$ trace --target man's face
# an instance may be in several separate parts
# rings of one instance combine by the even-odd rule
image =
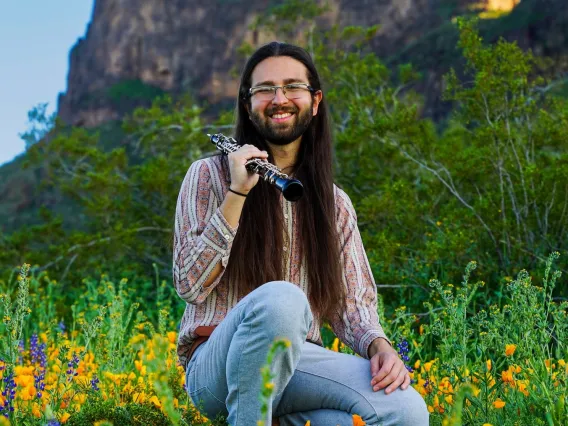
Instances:
[[[287,98],[281,89],[277,89],[273,97],[267,99],[255,94],[251,98],[251,104],[249,112],[250,117],[255,127],[266,140],[276,145],[286,145],[298,139],[308,128],[312,119],[317,113],[319,103],[322,97],[321,91],[316,92],[313,97],[307,89],[293,95],[288,94],[292,99]],[[292,83],[304,83],[309,84],[307,76],[307,69],[302,63],[288,56],[266,58],[256,66],[251,76],[251,87],[266,86],[280,86]]]

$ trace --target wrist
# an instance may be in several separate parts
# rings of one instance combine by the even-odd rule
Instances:
[[[379,337],[375,339],[374,339],[369,346],[368,351],[369,358],[372,358],[376,353],[381,352],[387,352],[392,351],[396,352],[389,342],[386,338]]]
[[[229,191],[229,192],[233,193],[242,197],[247,197],[247,196],[250,191],[238,189],[232,188],[230,185],[228,189]]]

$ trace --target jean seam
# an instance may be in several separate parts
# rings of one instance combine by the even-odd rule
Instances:
[[[379,414],[378,413],[371,402],[366,398],[366,396],[361,393],[356,389],[349,386],[345,384],[330,378],[322,376],[317,374],[302,370],[300,368],[296,368],[296,371],[299,371],[303,373],[317,377],[323,379],[328,380],[347,388],[352,391],[358,394],[363,400],[367,402],[372,409],[372,410],[375,414],[377,418],[379,418]],[[368,425],[371,426],[373,425]]]
[[[237,370],[237,382],[240,383],[240,368],[242,357],[242,351],[240,351],[239,356]],[[237,405],[240,406],[240,390],[238,385],[237,388]],[[255,313],[256,306],[254,303],[251,312],[255,319],[257,316],[256,311]],[[250,336],[251,328],[252,330],[252,325],[248,329],[249,335],[247,336],[247,340],[245,340],[244,344],[245,346],[247,341]],[[238,419],[239,411],[237,410],[235,422],[238,424]],[[251,301],[255,302],[255,299],[251,297],[249,302],[247,304],[251,304]]]

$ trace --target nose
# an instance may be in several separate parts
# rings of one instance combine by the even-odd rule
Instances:
[[[275,97],[274,95],[272,102],[274,104],[282,104],[288,102],[288,98],[284,95],[283,89],[279,87],[279,88],[276,89]]]

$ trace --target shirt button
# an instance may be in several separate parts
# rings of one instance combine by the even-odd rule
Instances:
[[[289,249],[287,247],[283,247],[283,250],[286,251]]]
[[[288,214],[284,214],[284,218],[287,219],[288,219]]]
[[[224,235],[225,239],[229,240],[230,239],[230,235],[229,234],[225,234],[227,235]]]
[[[197,260],[198,256],[196,255],[194,255],[193,258],[193,260]]]

